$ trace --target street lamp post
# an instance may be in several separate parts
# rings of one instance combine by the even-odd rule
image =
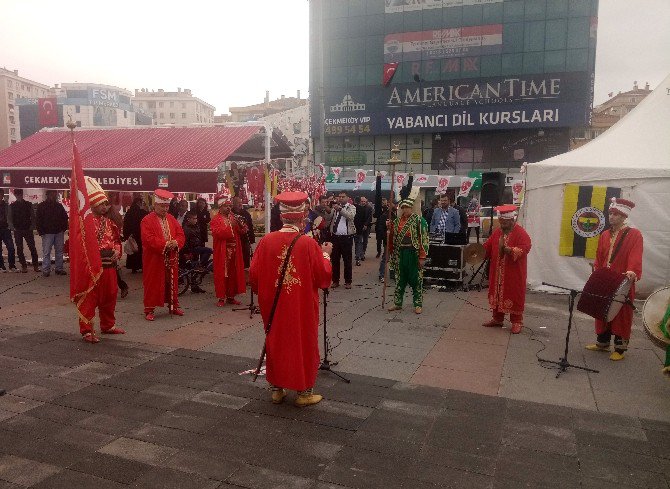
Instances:
[[[402,162],[399,157],[400,151],[401,151],[397,143],[394,143],[392,150],[391,149],[392,157],[386,162],[389,164],[391,171],[391,187],[389,201],[389,210],[388,219],[392,227],[393,221],[391,218],[391,206],[393,202],[395,190],[396,173],[396,166]],[[390,253],[391,241],[391,229],[387,229],[387,233],[388,237],[386,245],[386,257],[384,275],[384,280],[382,294],[382,309],[385,307],[386,289],[389,276],[388,272],[389,268],[389,264],[391,257]]]

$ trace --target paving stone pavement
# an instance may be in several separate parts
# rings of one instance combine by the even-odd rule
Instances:
[[[266,382],[252,383],[248,375],[239,375],[253,363],[249,358],[184,349],[159,352],[113,338],[94,346],[82,343],[75,335],[14,328],[13,336],[0,342],[0,383],[10,390],[0,401],[0,488],[179,488],[272,487],[309,488],[440,487],[477,488],[630,487],[667,488],[670,480],[670,423],[424,386],[349,373],[350,385],[327,373],[320,376],[317,387],[326,399],[312,408],[296,409],[289,400],[281,405],[271,405]],[[45,368],[37,372],[26,371],[24,367],[38,360]]]
[[[378,261],[370,257],[354,270],[354,289],[333,289],[328,298],[329,356],[352,382],[346,384],[328,372],[320,372],[316,387],[326,398],[320,405],[300,410],[290,403],[271,405],[265,381],[253,382],[241,372],[255,367],[263,336],[258,315],[216,308],[210,294],[186,294],[180,299],[187,313],[182,319],[160,313],[155,323],[144,322],[141,312],[141,275],[126,275],[132,294],[118,303],[117,321],[129,331],[91,346],[78,339],[74,309],[67,299],[68,277],[15,274],[0,275],[0,386],[9,392],[0,399],[0,488],[132,488],[301,487],[322,489],[383,487],[536,488],[668,487],[670,475],[670,381],[659,374],[662,352],[644,338],[638,314],[627,359],[617,363],[583,348],[593,337],[592,319],[576,314],[570,344],[570,361],[601,370],[597,375],[572,368],[556,379],[554,370],[543,368],[536,358],[558,359],[563,353],[567,320],[566,297],[528,294],[525,332],[511,337],[508,329],[485,330],[479,325],[488,318],[486,292],[426,291],[423,315],[415,315],[410,308],[390,315],[380,307],[381,286],[376,280]]]

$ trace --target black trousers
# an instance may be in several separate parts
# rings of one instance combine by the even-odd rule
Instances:
[[[38,256],[35,243],[33,230],[14,230],[14,239],[19,262],[23,268],[27,265],[24,250],[24,246],[23,241],[25,240],[31,255],[32,263],[33,267],[38,264]]]
[[[340,258],[342,258],[344,265],[344,277],[345,283],[352,284],[352,259],[353,235],[342,236],[332,235],[333,249],[331,257],[332,269],[332,278],[333,282],[340,282]]]
[[[387,239],[387,235],[386,232],[376,232],[376,238],[377,254],[380,255],[383,253],[386,248]]]

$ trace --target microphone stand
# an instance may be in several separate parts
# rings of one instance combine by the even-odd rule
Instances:
[[[322,370],[330,372],[338,377],[346,383],[350,383],[350,380],[345,377],[337,372],[333,371],[330,366],[336,366],[339,362],[330,362],[328,359],[328,350],[327,327],[327,297],[329,293],[328,289],[323,289],[323,315],[324,319],[323,323],[324,349],[324,358],[319,367],[319,370]]]
[[[482,262],[466,284],[462,287],[465,292],[468,292],[472,283],[483,267],[488,266],[489,259],[487,258]],[[483,271],[480,279],[480,283],[478,284],[478,288],[480,291],[488,286],[483,284],[484,276]]]
[[[250,286],[250,302],[248,306],[239,308],[233,308],[232,311],[249,311],[249,317],[252,318],[254,314],[258,314],[260,313],[260,309],[254,304],[254,295],[253,291]]]
[[[570,292],[569,301],[569,312],[568,327],[565,342],[565,347],[564,356],[559,361],[547,360],[538,357],[538,361],[556,364],[560,367],[556,375],[557,378],[570,367],[576,368],[595,373],[599,373],[599,371],[594,369],[588,368],[584,366],[573,365],[568,362],[569,341],[570,337],[575,300],[577,296],[581,291],[551,284],[542,281],[542,284],[569,291]]]

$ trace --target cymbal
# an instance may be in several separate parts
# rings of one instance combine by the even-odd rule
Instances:
[[[484,261],[485,257],[485,251],[484,246],[479,243],[472,243],[465,246],[463,253],[464,260],[467,264],[472,265],[477,265]]]

